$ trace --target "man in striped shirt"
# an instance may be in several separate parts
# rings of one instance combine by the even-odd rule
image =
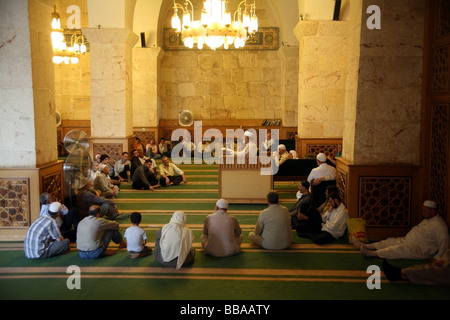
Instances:
[[[69,239],[64,239],[61,235],[56,219],[62,211],[63,207],[60,202],[52,202],[48,208],[48,212],[40,216],[30,227],[25,238],[24,245],[24,250],[26,258],[37,259],[50,258],[50,257],[66,253],[70,251],[69,244],[70,243]]]

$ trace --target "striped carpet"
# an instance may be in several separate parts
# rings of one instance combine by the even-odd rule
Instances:
[[[187,223],[195,235],[194,245],[197,250],[194,264],[179,270],[163,268],[155,261],[153,256],[132,260],[126,250],[119,250],[114,243],[110,247],[116,251],[115,255],[91,261],[79,259],[75,243],[71,245],[71,252],[65,255],[38,261],[24,258],[22,242],[0,242],[0,300],[29,299],[132,300],[325,300],[450,300],[450,291],[448,287],[415,286],[407,283],[389,283],[381,271],[378,288],[369,288],[373,272],[368,270],[369,266],[381,267],[381,260],[376,258],[365,258],[350,244],[345,237],[331,244],[318,246],[306,239],[301,239],[293,232],[293,243],[289,250],[265,250],[250,244],[246,235],[253,229],[260,211],[267,206],[260,204],[231,204],[229,210],[239,221],[243,234],[242,252],[234,257],[216,258],[204,255],[200,243],[203,222],[206,216],[213,212],[218,195],[218,165],[179,165],[186,172],[188,184],[158,189],[154,192],[133,190],[128,182],[123,184],[116,202],[121,212],[140,211],[144,217],[141,226],[146,231],[150,247],[154,248],[155,232],[168,222],[174,210],[183,210],[187,216]],[[294,204],[297,185],[293,182],[275,182],[274,189],[280,193],[281,204],[289,207]],[[80,289],[69,289],[67,284],[75,278],[68,266],[80,267]],[[401,267],[426,262],[396,260],[391,262]],[[127,219],[121,222],[121,233],[131,224]]]

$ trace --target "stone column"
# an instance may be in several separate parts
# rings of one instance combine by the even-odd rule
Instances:
[[[133,123],[136,128],[142,128],[141,141],[147,143],[150,138],[158,139],[157,133],[159,124],[161,103],[160,102],[159,81],[161,60],[164,55],[164,51],[160,48],[139,48],[135,47],[133,50]]]
[[[422,86],[425,0],[416,0],[407,5],[401,6],[392,2],[362,0],[362,17],[360,25],[359,63],[356,95],[347,103],[347,107],[354,110],[354,117],[345,124],[354,129],[353,146],[352,154],[348,154],[348,159],[352,159],[354,163],[375,165],[384,164],[419,165],[420,159],[420,133]],[[367,27],[366,22],[370,16],[366,11],[368,7],[376,4],[380,11],[380,29],[372,29]],[[343,153],[347,152],[344,144]]]
[[[132,140],[133,131],[132,116],[132,49],[139,37],[127,28],[86,28],[83,32],[90,44],[91,78],[91,131],[90,148],[92,157],[98,153],[107,153],[113,161],[118,160],[122,151],[128,151]]]
[[[282,46],[278,51],[281,61],[281,73],[282,83],[281,87],[282,113],[282,123],[284,127],[297,127],[298,92],[299,48],[298,46]]]
[[[20,0],[16,1],[0,0],[0,61],[1,76],[0,81],[1,116],[0,123],[0,210],[0,239],[20,239],[25,236],[27,229],[39,214],[39,194],[44,191],[53,192],[61,202],[63,195],[63,185],[62,162],[57,159],[57,145],[54,88],[54,74],[50,33],[52,8],[45,1],[35,0]]]
[[[300,50],[299,81],[298,135],[302,138],[335,138],[342,137],[344,124],[343,118],[345,103],[345,87],[349,61],[347,56],[349,43],[347,38],[348,22],[344,21],[300,21],[294,30],[299,42]]]

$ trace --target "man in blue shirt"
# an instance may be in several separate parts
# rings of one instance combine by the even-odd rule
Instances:
[[[64,208],[59,202],[54,202],[49,205],[48,212],[40,216],[30,227],[25,238],[24,245],[24,251],[27,258],[37,259],[50,258],[50,257],[66,253],[70,251],[69,245],[70,241],[62,237],[56,219]]]

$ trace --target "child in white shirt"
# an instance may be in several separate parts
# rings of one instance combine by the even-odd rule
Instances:
[[[146,233],[143,229],[139,227],[142,217],[139,212],[133,212],[130,216],[131,226],[125,230],[124,236],[127,240],[127,249],[130,253],[131,258],[134,259],[141,257],[144,257],[150,255],[152,251],[149,247],[145,246],[147,241],[147,237]]]

